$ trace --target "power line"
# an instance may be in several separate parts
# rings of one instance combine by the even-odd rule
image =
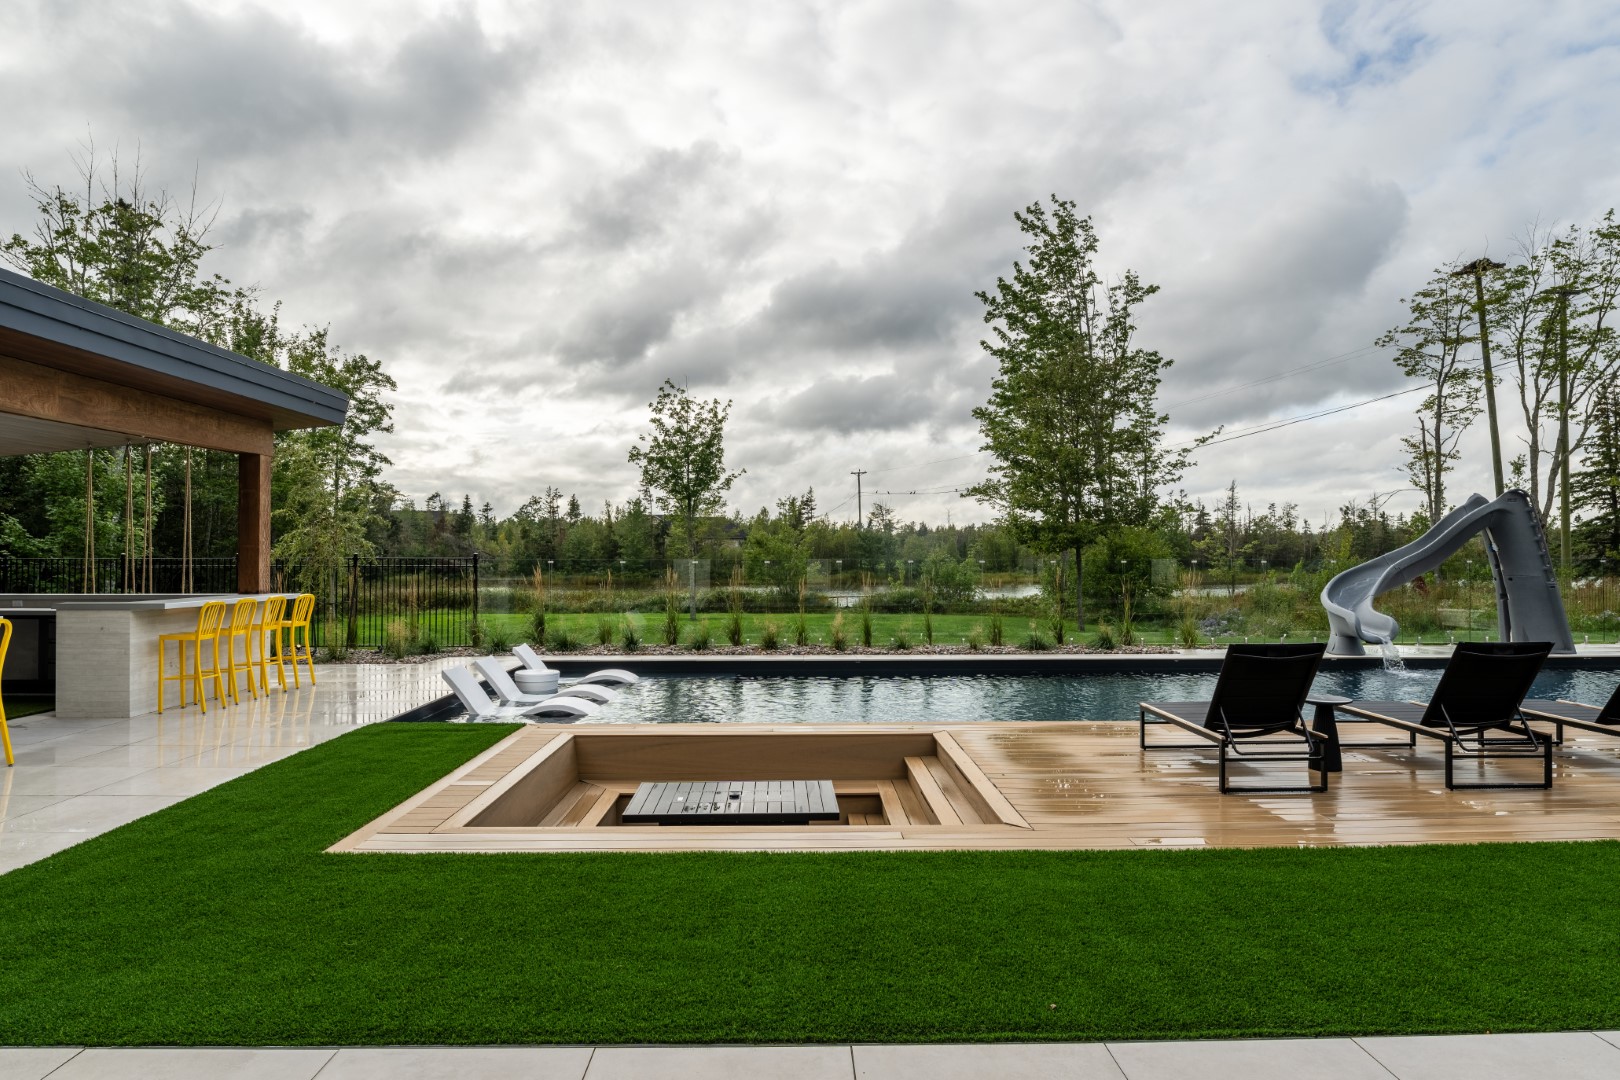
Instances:
[[[1246,389],[1266,384],[1342,363],[1361,355],[1377,350],[1379,346],[1364,346],[1364,347],[1235,386],[1167,404],[1163,408],[1167,410],[1195,402],[1228,395]]]
[[[873,475],[892,472],[938,464],[964,460],[981,456],[989,451],[982,450],[973,453],[902,466],[894,467],[882,470],[872,470]]]
[[[1296,424],[1337,414],[1378,402],[1428,389],[1428,386],[1418,386],[1315,413],[1292,417],[1262,425],[1203,443],[1202,446],[1212,446],[1270,432]],[[1196,439],[1177,445],[1181,447],[1199,445]]]

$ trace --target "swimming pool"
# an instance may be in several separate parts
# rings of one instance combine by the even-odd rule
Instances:
[[[1142,671],[1073,676],[860,676],[848,677],[650,676],[625,691],[593,721],[608,723],[928,723],[954,721],[1135,720],[1139,700],[1194,700],[1207,698],[1215,685],[1216,673]],[[1397,672],[1375,669],[1349,669],[1319,673],[1314,691],[1364,699],[1427,699],[1441,674],[1438,668]],[[1620,671],[1557,669],[1541,673],[1530,696],[1602,703],[1612,692]]]

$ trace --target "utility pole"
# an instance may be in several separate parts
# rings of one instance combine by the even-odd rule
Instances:
[[[1483,278],[1486,273],[1501,268],[1505,265],[1483,257],[1454,270],[1452,276],[1472,276],[1475,288],[1477,319],[1484,377],[1494,483],[1496,496],[1501,496],[1505,489],[1489,339]]]
[[[862,502],[862,482],[861,478],[867,473],[867,470],[862,469],[852,470],[851,475],[855,476],[857,481],[857,529],[864,529],[864,520]]]
[[[1561,531],[1560,542],[1560,558],[1561,572],[1567,577],[1570,566],[1570,540],[1571,518],[1569,487],[1570,475],[1569,412],[1568,329],[1568,304],[1571,297],[1583,291],[1569,283],[1547,290],[1558,299],[1559,313],[1558,360],[1560,393],[1558,406],[1559,420],[1558,455],[1554,465],[1559,478]]]

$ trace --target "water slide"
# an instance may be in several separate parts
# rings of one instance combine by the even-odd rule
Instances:
[[[1514,488],[1492,501],[1477,493],[1412,543],[1339,573],[1324,588],[1320,596],[1332,629],[1328,655],[1364,656],[1363,642],[1378,644],[1393,641],[1399,628],[1395,620],[1372,607],[1377,596],[1434,570],[1478,533],[1483,533],[1496,590],[1500,641],[1552,641],[1554,654],[1574,654],[1573,641],[1540,520],[1526,492]]]

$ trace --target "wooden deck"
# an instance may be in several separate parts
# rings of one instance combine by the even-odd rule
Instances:
[[[1218,794],[1214,750],[1139,750],[1135,724],[1071,722],[770,727],[761,725],[529,726],[330,849],[353,852],[559,852],[563,851],[1065,849],[1359,845],[1620,838],[1620,738],[1572,733],[1554,753],[1555,781],[1551,790],[1446,791],[1438,747],[1407,748],[1400,734],[1374,725],[1342,724],[1347,743],[1392,739],[1390,749],[1345,749],[1343,773],[1333,774],[1329,793],[1309,795]],[[747,742],[737,736],[765,736],[804,772],[832,779],[846,813],[843,822],[802,826],[624,827],[616,817],[640,779],[789,778],[751,774]],[[1302,766],[1275,766],[1266,779],[1298,781]],[[1237,764],[1231,776],[1237,784],[1262,780],[1261,772]],[[1177,741],[1168,728],[1153,728],[1149,741]],[[699,763],[716,775],[690,775]]]

